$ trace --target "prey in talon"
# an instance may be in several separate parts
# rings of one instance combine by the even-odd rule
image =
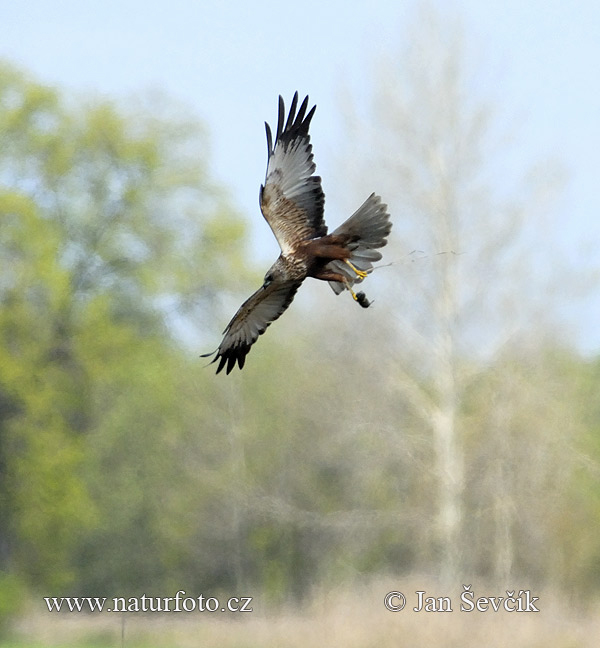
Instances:
[[[364,308],[368,308],[372,303],[367,298],[364,292],[360,291],[361,292],[356,293],[356,301]]]
[[[385,246],[392,227],[386,204],[374,193],[344,222],[330,234],[324,220],[324,194],[313,158],[309,127],[317,106],[308,109],[308,95],[298,109],[298,93],[294,94],[287,118],[283,98],[279,97],[278,121],[274,139],[270,126],[266,124],[268,158],[265,182],[260,188],[260,209],[280,246],[281,254],[265,275],[263,285],[244,302],[225,329],[223,339],[217,350],[202,357],[215,356],[212,362],[218,362],[217,373],[225,368],[228,375],[236,364],[241,369],[254,342],[290,305],[299,287],[308,276],[328,282],[336,296],[347,290],[361,307],[366,308],[371,304],[363,291],[355,293],[352,286],[365,280],[373,269],[373,264],[383,258],[379,249]]]

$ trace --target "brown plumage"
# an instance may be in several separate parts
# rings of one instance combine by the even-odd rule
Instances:
[[[279,97],[278,125],[274,144],[270,126],[265,122],[268,150],[268,160],[265,184],[260,189],[260,209],[281,247],[280,256],[266,274],[263,285],[243,304],[226,327],[223,340],[216,351],[202,356],[206,357],[216,354],[213,362],[219,361],[217,374],[225,367],[227,374],[238,364],[241,369],[253,343],[288,307],[305,278],[310,277],[328,281],[336,295],[347,289],[364,309],[371,304],[363,292],[354,293],[352,286],[363,281],[381,255],[376,249],[385,246],[392,227],[386,205],[373,193],[354,214],[332,233],[328,235],[323,216],[324,198],[320,177],[313,175],[315,167],[308,131],[316,106],[307,113],[308,95],[296,113],[299,94],[295,93],[285,125],[285,109],[283,98]]]

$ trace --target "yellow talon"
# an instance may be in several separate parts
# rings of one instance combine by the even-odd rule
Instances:
[[[368,275],[367,271],[362,271],[356,268],[348,259],[344,259],[344,261],[356,274],[360,279],[365,279]]]
[[[355,301],[358,301],[358,298],[356,294],[353,290],[350,283],[348,281],[344,281],[345,286],[352,296]]]
[[[352,290],[351,286],[346,280],[345,285],[351,294],[352,298],[363,308],[367,308],[372,304],[367,298],[363,291],[356,293]]]

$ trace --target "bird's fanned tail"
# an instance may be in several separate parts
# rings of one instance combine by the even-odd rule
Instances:
[[[387,244],[387,239],[392,227],[386,204],[382,203],[381,198],[373,193],[348,219],[333,232],[331,236],[339,236],[347,241],[346,246],[351,252],[349,259],[351,266],[343,260],[333,260],[326,267],[346,277],[347,283],[331,281],[329,283],[334,292],[338,294],[357,283],[363,282],[363,278],[353,268],[368,275],[373,269],[373,264],[381,259],[383,255],[377,250]]]

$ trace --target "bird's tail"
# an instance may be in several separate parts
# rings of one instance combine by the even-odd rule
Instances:
[[[335,281],[329,281],[330,285],[336,294],[340,294],[347,287],[361,282],[364,278],[354,271],[352,266],[362,273],[370,273],[373,268],[373,263],[379,261],[383,256],[377,249],[387,245],[387,239],[392,227],[386,204],[382,203],[381,198],[373,193],[358,209],[358,210],[333,232],[332,236],[339,236],[347,240],[346,246],[351,252],[349,259],[351,265],[342,260],[331,261],[326,267],[344,276],[347,280],[347,284]]]

